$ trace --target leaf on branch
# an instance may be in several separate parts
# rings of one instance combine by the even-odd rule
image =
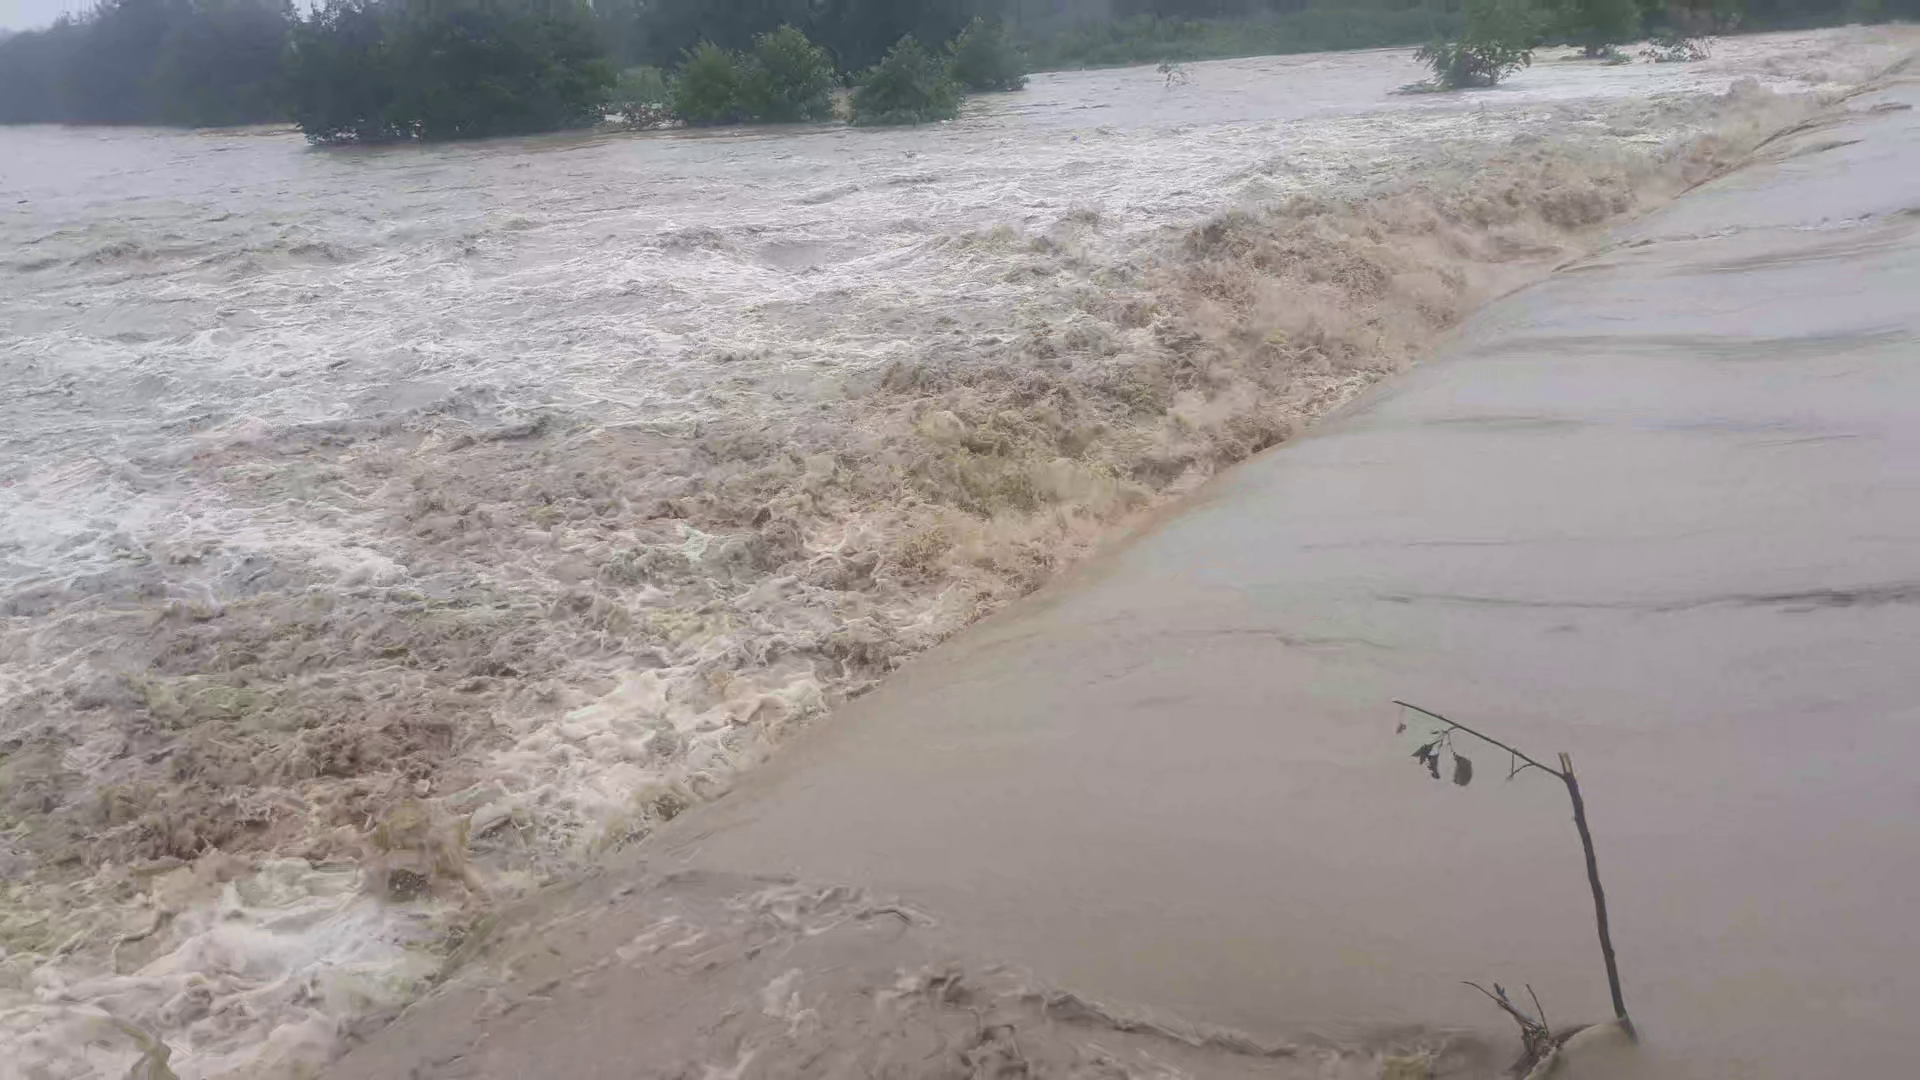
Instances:
[[[1463,787],[1470,785],[1473,775],[1473,765],[1469,759],[1456,753],[1453,757],[1453,772],[1452,779],[1454,784]]]

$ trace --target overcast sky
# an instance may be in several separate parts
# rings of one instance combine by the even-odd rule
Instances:
[[[0,29],[21,30],[43,27],[50,24],[63,13],[77,15],[94,8],[97,0],[0,0]],[[304,12],[312,6],[304,0],[295,0],[296,11]]]
[[[91,7],[93,0],[0,0],[0,27],[17,30],[35,28],[47,25],[64,12],[78,13]]]

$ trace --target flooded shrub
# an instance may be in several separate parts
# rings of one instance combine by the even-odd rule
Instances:
[[[969,91],[1012,91],[1024,88],[1027,83],[1026,58],[1010,40],[1002,23],[989,23],[976,16],[950,44],[951,72],[954,79]]]
[[[852,97],[853,123],[866,126],[916,124],[954,118],[958,114],[961,92],[944,58],[932,53],[910,35],[897,42],[881,61],[863,75]]]
[[[674,116],[687,124],[700,126],[736,123],[741,120],[742,58],[709,42],[702,42],[685,55],[671,83],[671,105]]]
[[[741,111],[745,118],[762,122],[783,123],[829,120],[833,116],[832,95],[836,69],[826,52],[789,24],[756,37],[750,52],[744,59],[740,81]]]
[[[1492,86],[1514,72],[1532,64],[1531,44],[1535,30],[1532,10],[1524,0],[1466,0],[1464,27],[1458,39],[1432,42],[1417,51],[1416,59],[1432,68],[1435,77],[1429,88],[1456,89]]]

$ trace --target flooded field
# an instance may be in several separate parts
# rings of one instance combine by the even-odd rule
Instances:
[[[1465,95],[1394,95],[1421,74],[1402,51],[1195,64],[1184,86],[1146,69],[1040,76],[1024,94],[976,99],[957,123],[898,133],[836,129],[546,138],[427,149],[319,152],[286,133],[0,130],[0,866],[0,1042],[15,1067],[59,1077],[120,1076],[162,1039],[181,1078],[286,1074],[332,1055],[346,1026],[404,1002],[490,906],[591,862],[730,783],[792,730],[1078,558],[1093,544],[1403,367],[1483,299],[1546,272],[1609,224],[1680,192],[1904,53],[1898,32],[1852,30],[1727,40],[1705,63],[1606,67],[1550,55],[1501,90]]]

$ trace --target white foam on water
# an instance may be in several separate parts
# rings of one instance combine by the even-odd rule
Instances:
[[[6,1075],[41,1077],[128,1076],[162,1044],[181,1078],[295,1074],[318,1067],[337,1052],[341,1019],[395,1006],[417,994],[439,961],[422,948],[434,934],[428,910],[391,908],[364,894],[354,868],[316,868],[301,860],[276,860],[247,875],[208,888],[189,866],[174,870],[156,882],[150,901],[131,908],[111,950],[127,971],[84,973],[54,961],[8,956],[0,999],[0,1035],[10,1046]],[[152,955],[145,963],[127,960],[136,954]]]

